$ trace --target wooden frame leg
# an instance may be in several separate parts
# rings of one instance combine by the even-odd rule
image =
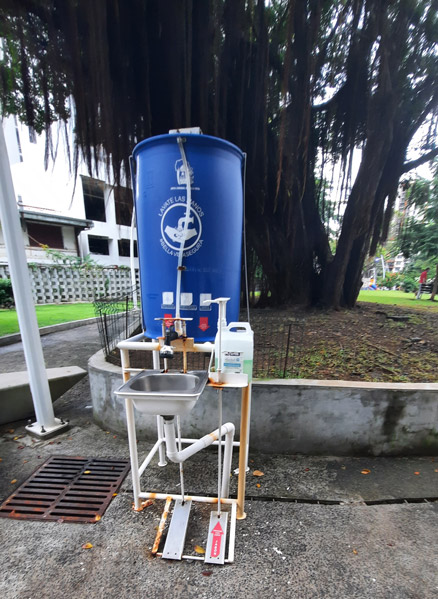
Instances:
[[[241,408],[240,442],[239,455],[239,471],[238,482],[237,505],[237,519],[241,520],[246,518],[246,514],[244,511],[245,496],[246,480],[246,469],[248,453],[249,422],[251,395],[251,384],[242,389]]]

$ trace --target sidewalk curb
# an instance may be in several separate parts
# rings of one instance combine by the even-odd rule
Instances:
[[[87,325],[92,324],[98,321],[98,317],[94,317],[86,319],[73,321],[43,327],[39,328],[40,336],[71,329]],[[16,343],[21,342],[21,333],[16,333],[14,334],[6,335],[0,338],[0,347],[5,346]]]

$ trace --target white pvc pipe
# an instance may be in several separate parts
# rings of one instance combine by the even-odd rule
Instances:
[[[125,405],[127,422],[127,426],[129,447],[131,467],[134,501],[134,507],[137,511],[140,507],[140,478],[138,461],[137,444],[135,426],[134,409],[132,400],[129,398],[125,398]]]
[[[141,339],[144,339],[144,334],[142,333],[124,341],[119,342],[117,346],[120,349],[130,350],[147,351],[160,351],[160,344],[154,341],[148,342],[141,341]],[[190,351],[198,352],[203,353],[211,353],[214,349],[214,344],[210,342],[203,343],[194,343],[193,347]]]
[[[157,425],[157,435],[160,442],[159,449],[159,460],[158,464],[161,468],[167,465],[165,458],[164,437],[164,433],[163,418],[161,415],[157,415],[156,419]]]
[[[181,463],[185,461],[190,457],[207,447],[213,444],[213,442],[225,435],[225,453],[222,480],[222,488],[221,493],[222,497],[227,497],[229,493],[229,481],[231,469],[232,454],[233,442],[235,427],[233,423],[227,423],[221,426],[221,435],[218,429],[196,441],[191,445],[183,450],[178,451],[176,443],[174,420],[164,420],[164,434],[166,442],[166,452],[167,456],[172,462]]]
[[[165,457],[164,440],[164,436],[163,417],[158,414],[156,418],[157,426],[157,433],[158,439],[162,441],[159,447],[159,459],[158,464],[161,468],[167,465]],[[160,360],[159,351],[152,351],[153,369],[155,370],[160,370]]]
[[[229,546],[228,559],[224,561],[228,563],[234,563],[234,549],[235,545],[236,525],[237,503],[231,503],[231,518],[230,525],[229,542]]]
[[[2,228],[7,254],[18,320],[29,377],[29,383],[37,421],[33,426],[37,434],[47,433],[66,426],[60,419],[55,419],[38,326],[32,293],[22,233],[8,157],[3,128],[0,123],[0,213]]]
[[[186,188],[187,192],[186,213],[186,217],[184,223],[184,227],[178,255],[177,281],[176,292],[176,305],[175,318],[180,318],[181,283],[182,267],[183,256],[186,237],[190,215],[191,203],[191,184],[189,168],[183,145],[183,141],[181,137],[177,137],[177,141],[182,159],[186,175]]]
[[[182,438],[181,440],[183,444],[191,444],[197,441],[197,439],[191,438]],[[238,441],[233,441],[233,447],[240,447],[240,442]],[[211,444],[217,446],[219,442],[219,441],[215,441]],[[225,443],[225,441],[220,441],[222,444],[223,446]]]
[[[153,361],[153,369],[158,370],[160,370],[160,358],[159,351],[153,351],[152,359]]]
[[[150,463],[152,459],[157,451],[162,446],[164,442],[164,438],[158,438],[154,445],[141,465],[138,470],[139,475],[139,479],[140,478],[147,467]]]
[[[217,429],[211,433],[204,436],[188,447],[181,451],[177,450],[174,422],[173,420],[164,420],[164,428],[166,443],[166,454],[170,460],[177,463],[186,461],[190,457],[194,455],[203,449],[209,446],[220,437],[227,435],[229,435],[225,438],[232,441],[231,432],[234,437],[234,432],[235,428],[233,423],[227,423],[222,426],[221,431],[221,435],[219,435],[219,429]]]
[[[180,483],[181,493],[183,497],[183,504],[184,502],[185,491],[184,480],[184,474],[183,461],[180,461],[179,464],[180,479]],[[181,434],[180,417],[178,414],[176,418],[177,423],[178,445],[178,452],[180,453],[182,451]]]
[[[174,500],[181,500],[183,499],[181,494],[162,493],[148,492],[140,492],[139,497],[142,499],[151,499],[166,500],[169,496]],[[193,496],[187,495],[184,500],[191,500],[202,503],[208,503],[217,504],[217,497],[197,496]],[[225,505],[232,505],[233,503],[237,503],[237,499],[228,499],[222,498],[221,503]]]
[[[157,342],[145,342],[133,341],[128,339],[128,340],[118,343],[117,347],[120,349],[128,350],[159,351],[161,345]],[[141,337],[144,338],[144,334],[141,334]]]

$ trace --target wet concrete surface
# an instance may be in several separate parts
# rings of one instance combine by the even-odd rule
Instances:
[[[251,452],[247,477],[246,519],[237,523],[235,562],[224,566],[211,566],[199,561],[169,562],[149,555],[164,502],[157,501],[139,513],[132,511],[132,488],[130,475],[100,521],[93,524],[81,524],[0,519],[0,586],[3,599],[75,597],[79,599],[145,597],[152,599],[166,597],[227,598],[262,597],[269,593],[281,598],[431,599],[438,597],[438,571],[436,565],[438,545],[438,468],[438,457],[380,458],[348,458],[263,455]],[[0,501],[4,500],[38,467],[51,455],[128,458],[128,440],[93,424],[88,376],[55,402],[55,414],[71,420],[71,429],[52,439],[41,441],[27,435],[22,421],[0,427]],[[64,339],[43,339],[47,367],[75,364],[84,367],[89,355],[98,350],[97,328],[86,337],[82,328],[75,329],[69,351],[64,353]],[[185,464],[185,483],[188,493],[212,495],[216,494],[217,468],[216,450],[211,449],[193,457]],[[143,490],[180,492],[178,466],[172,463],[161,469],[155,459],[142,478]],[[189,525],[185,552],[197,557],[195,546],[205,547],[208,527],[208,506],[194,505]],[[0,350],[1,370],[5,369],[4,356],[9,360],[18,359],[19,349],[9,346]],[[141,441],[138,452],[143,456],[151,445]],[[237,477],[232,475],[231,494],[236,494]],[[55,334],[70,337],[72,330]],[[81,548],[86,543],[93,544],[89,550]],[[254,471],[263,472],[263,476],[254,476]]]

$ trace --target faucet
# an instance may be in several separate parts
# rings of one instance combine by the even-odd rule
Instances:
[[[164,334],[164,343],[160,351],[160,356],[168,359],[173,357],[174,353],[174,349],[171,345],[171,342],[179,337],[178,333],[176,332],[174,323],[169,324],[166,324]]]

